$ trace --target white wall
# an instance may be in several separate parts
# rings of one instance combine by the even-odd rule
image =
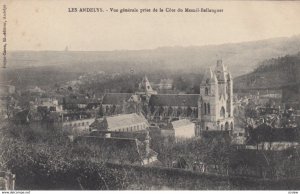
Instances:
[[[174,127],[175,134],[175,138],[190,138],[195,137],[195,124],[193,123],[190,124],[178,127]]]

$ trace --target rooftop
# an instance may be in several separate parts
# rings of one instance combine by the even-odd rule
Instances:
[[[132,95],[135,95],[132,93],[106,93],[103,98],[102,104],[106,104],[121,105],[124,103],[122,102],[129,100]]]
[[[149,104],[155,106],[185,106],[196,107],[198,106],[198,102],[199,96],[198,94],[159,94],[157,95],[152,95],[150,99]]]
[[[114,116],[106,117],[107,125],[108,123],[108,128],[115,128],[132,125],[140,123],[148,123],[144,116],[136,114],[137,113],[134,113],[130,114],[123,114]]]

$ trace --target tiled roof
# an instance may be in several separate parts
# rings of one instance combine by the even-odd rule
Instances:
[[[107,104],[122,105],[124,101],[126,101],[133,95],[135,94],[131,93],[106,93],[103,98],[102,104]]]
[[[106,117],[107,125],[108,123],[108,128],[115,128],[132,125],[142,123],[148,123],[144,116],[140,115],[135,114],[137,113],[134,113],[130,114],[126,114],[118,115],[114,116]]]
[[[198,94],[159,94],[157,95],[152,95],[149,102],[149,105],[156,106],[185,106],[196,107],[198,106],[198,102],[199,96]]]

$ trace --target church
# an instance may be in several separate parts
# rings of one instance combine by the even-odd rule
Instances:
[[[225,67],[221,60],[218,60],[216,66],[214,70],[209,69],[205,74],[200,85],[200,96],[198,104],[198,121],[202,130],[231,130],[234,128],[233,109],[233,81],[231,75],[228,71],[226,65]]]
[[[233,81],[230,72],[228,72],[227,68],[220,59],[218,60],[214,69],[209,68],[206,72],[200,84],[200,94],[159,94],[154,90],[153,90],[147,77],[144,77],[138,91],[132,94],[119,94],[109,93],[104,96],[102,106],[104,107],[128,104],[132,103],[132,96],[139,96],[137,104],[144,106],[138,110],[151,122],[158,123],[169,123],[175,120],[182,119],[188,119],[196,124],[196,135],[200,135],[201,131],[216,131],[231,130],[234,128],[233,109]],[[111,102],[113,98],[118,104]],[[121,95],[122,99],[118,99]]]

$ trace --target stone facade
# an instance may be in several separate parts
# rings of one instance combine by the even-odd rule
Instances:
[[[224,65],[221,60],[218,60],[214,71],[210,69],[206,72],[202,81],[200,85],[200,96],[198,104],[198,119],[199,121],[198,126],[198,130],[231,130],[234,128],[233,109],[233,81],[231,75],[227,69]]]
[[[102,105],[106,116],[109,115],[132,113],[142,113],[150,122],[159,123],[165,122],[169,123],[175,120],[182,119],[188,119],[196,124],[196,136],[200,135],[203,130],[216,131],[231,130],[234,128],[233,109],[233,79],[221,60],[218,60],[214,70],[209,69],[205,74],[200,86],[200,94],[157,94],[157,92],[153,90],[147,77],[144,77],[138,91],[134,94],[128,94],[124,93],[120,94],[116,93],[109,93],[104,96]],[[132,111],[126,111],[128,107],[132,107]],[[136,100],[129,100],[131,99],[138,99]]]

